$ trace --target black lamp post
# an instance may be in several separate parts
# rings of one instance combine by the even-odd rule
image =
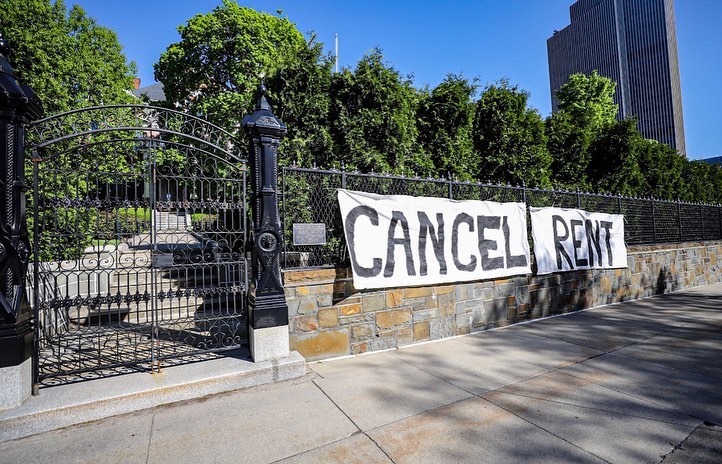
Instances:
[[[24,126],[42,114],[41,106],[34,93],[30,88],[19,83],[14,70],[8,60],[11,50],[6,40],[0,34],[0,177],[0,255],[0,373],[3,377],[3,384],[10,386],[7,392],[0,393],[0,408],[19,404],[29,395],[32,387],[32,372],[30,364],[34,337],[33,316],[26,292],[26,279],[30,250],[26,221],[24,158]]]
[[[274,116],[265,97],[266,90],[262,82],[259,88],[260,96],[254,112],[243,119],[243,126],[250,139],[250,147],[249,152],[251,173],[253,227],[253,244],[251,288],[249,294],[249,328],[252,354],[255,362],[288,356],[288,310],[280,270],[280,257],[282,236],[278,206],[277,183],[278,174],[277,159],[277,150],[281,140],[286,134],[286,125]]]

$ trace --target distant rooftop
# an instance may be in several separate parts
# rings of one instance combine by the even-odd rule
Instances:
[[[165,101],[166,99],[164,92],[163,84],[158,82],[151,85],[132,90],[133,95],[140,98],[144,95],[146,95],[150,101]]]
[[[719,157],[713,157],[709,158],[701,159],[698,161],[709,163],[709,164],[722,165],[722,156],[717,156]]]

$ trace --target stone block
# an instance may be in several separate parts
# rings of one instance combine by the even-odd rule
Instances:
[[[455,331],[455,316],[448,316],[446,317],[441,317],[430,321],[430,339],[434,340],[437,339],[447,338],[454,335]]]
[[[328,308],[319,309],[318,314],[318,324],[320,328],[332,328],[337,327],[339,322],[339,318],[338,309],[334,307]]]
[[[454,293],[455,287],[456,286],[450,285],[445,285],[443,286],[438,286],[434,288],[434,294],[438,296]]]
[[[483,317],[484,325],[501,321],[505,321],[507,318],[508,307],[507,306],[507,298],[499,298],[492,300],[488,300],[484,302],[484,308]]]
[[[310,287],[306,285],[307,286],[303,286],[295,287],[295,292],[297,296],[302,297],[307,296],[311,294],[310,289]]]
[[[309,290],[310,294],[315,295],[332,295],[334,291],[334,283],[328,283],[330,284],[315,285],[307,287]]]
[[[370,351],[375,351],[396,348],[397,346],[396,331],[389,331],[387,332],[383,332],[373,339],[368,342],[368,346]]]
[[[283,278],[284,286],[288,287],[291,286],[297,286],[323,282],[333,282],[336,277],[336,269],[315,269],[311,270],[303,270],[283,271]]]
[[[386,293],[380,293],[382,294],[365,295],[361,298],[362,302],[362,312],[371,312],[378,311],[386,309]]]
[[[488,287],[481,287],[479,288],[475,288],[474,291],[473,298],[478,299],[490,299],[494,297],[495,296],[495,292],[494,288]]]
[[[356,343],[352,343],[351,346],[351,354],[357,355],[360,354],[364,353],[368,351],[368,342],[358,342]]]
[[[435,318],[439,316],[438,309],[434,308],[433,309],[413,310],[413,322],[427,321],[431,319]]]
[[[296,313],[305,315],[310,314],[315,314],[317,311],[317,299],[312,296],[308,296],[300,298],[299,305]]]
[[[361,303],[338,305],[339,310],[340,314],[344,316],[348,316],[362,313],[361,312]]]
[[[374,335],[374,328],[373,324],[357,324],[352,326],[351,327],[351,336],[353,341],[358,341],[371,339]]]
[[[473,314],[469,313],[469,314],[460,315],[456,316],[456,326],[455,335],[462,335],[469,334],[471,330],[473,323]]]
[[[419,341],[424,341],[429,339],[430,335],[430,321],[425,321],[423,322],[414,323],[413,328],[413,332],[414,340],[418,342]]]
[[[351,316],[347,316],[339,317],[339,325],[349,325],[361,323],[371,323],[375,321],[375,316],[372,312],[367,314],[360,314]]]
[[[386,307],[390,309],[391,308],[395,308],[401,306],[403,303],[403,293],[404,293],[403,289],[394,289],[386,291]]]
[[[455,290],[455,298],[457,302],[468,300],[473,298],[474,288],[473,284],[457,284]]]
[[[318,320],[316,315],[306,315],[292,318],[293,323],[293,327],[292,331],[295,333],[302,332],[310,332],[318,330]]]
[[[412,327],[408,327],[399,330],[396,335],[397,346],[401,346],[410,344],[414,342],[414,331]]]
[[[415,298],[431,296],[433,292],[431,287],[416,287],[414,288],[406,288],[403,293],[404,299],[408,299]]]
[[[439,315],[444,316],[449,316],[455,314],[455,301],[453,293],[446,293],[436,297],[437,302]]]
[[[403,309],[397,310],[384,311],[376,313],[376,324],[381,330],[402,326],[411,322],[413,317],[410,309]]]
[[[306,336],[292,335],[290,341],[291,349],[297,351],[308,361],[323,359],[350,354],[350,343],[348,331],[344,329],[336,330],[322,331],[312,336]]]
[[[287,296],[286,301],[289,312],[289,316],[293,316],[299,314],[300,302],[302,301],[298,298],[288,298]]]
[[[322,308],[332,306],[333,302],[333,295],[331,294],[323,294],[321,295],[317,295],[316,302],[317,300],[317,306],[318,308]]]

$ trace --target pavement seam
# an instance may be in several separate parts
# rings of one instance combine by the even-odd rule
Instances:
[[[574,447],[606,463],[611,464],[611,462],[575,444],[535,423],[530,421],[527,419],[502,406],[497,404],[490,400],[477,395],[478,398],[490,404],[503,410],[527,423],[549,434]]]
[[[645,420],[683,426],[686,427],[694,427],[682,423],[669,420],[663,420],[650,417],[631,414],[607,409],[591,407],[572,403],[534,396],[500,391],[497,390],[489,393],[494,393],[513,396],[541,401],[593,411],[597,411]],[[651,406],[662,408],[672,413],[677,411],[671,410],[660,405],[648,402],[643,399],[627,395],[635,399],[641,400],[647,403]],[[680,412],[679,414],[695,420],[702,420],[700,419]],[[626,395],[626,393],[608,389],[611,391]],[[601,385],[593,384],[602,388],[607,388]]]
[[[361,433],[371,440],[371,441],[392,463],[396,463],[389,455],[375,440],[359,427],[359,426],[338,404],[325,392],[321,386],[317,384],[315,380],[312,380],[312,382],[323,394],[357,429],[357,433]]]
[[[146,457],[146,464],[150,463],[149,462],[151,449],[153,435],[154,427],[155,413],[153,413],[152,416],[150,429],[148,445]]]

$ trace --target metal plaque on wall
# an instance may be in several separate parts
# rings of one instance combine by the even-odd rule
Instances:
[[[293,245],[297,246],[302,245],[324,245],[327,243],[326,238],[326,228],[324,223],[293,223]]]

